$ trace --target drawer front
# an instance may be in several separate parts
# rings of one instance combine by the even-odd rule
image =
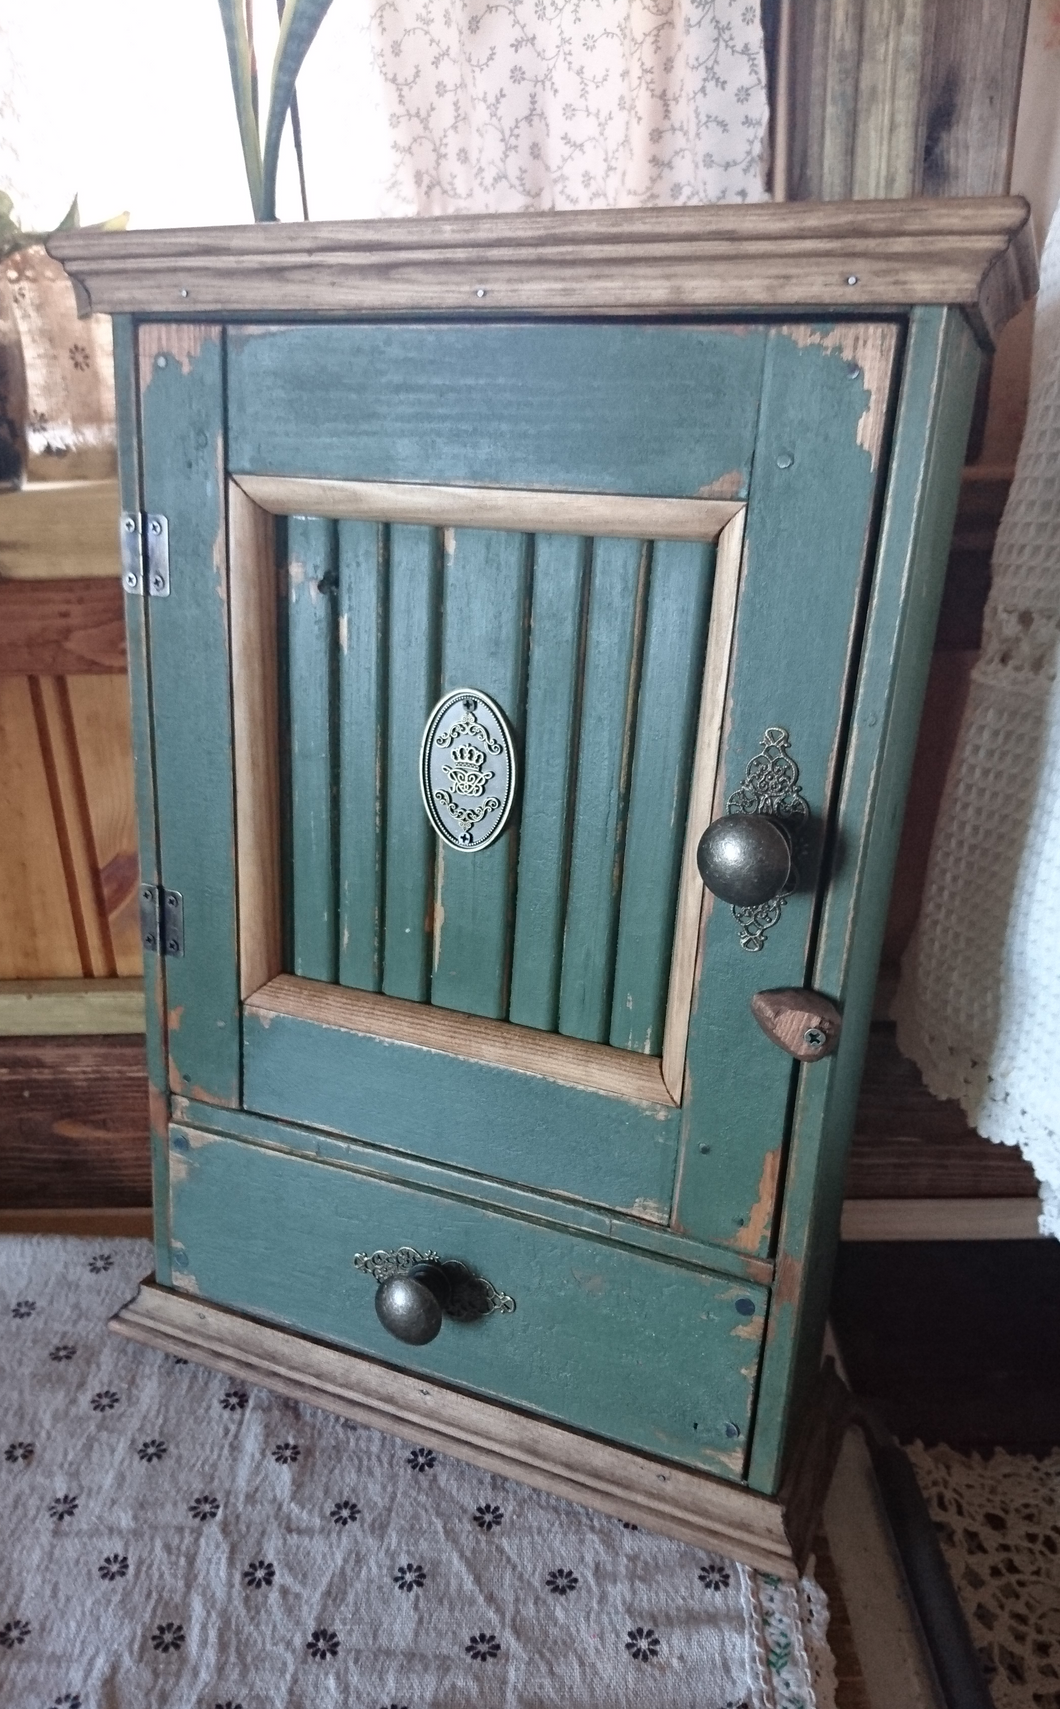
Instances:
[[[227,1307],[357,1351],[639,1449],[732,1479],[744,1473],[768,1293],[762,1287],[645,1255],[593,1237],[543,1227],[496,1211],[225,1137],[173,1127],[170,1148],[173,1285]],[[375,1281],[354,1267],[354,1255],[406,1246],[458,1260],[515,1301],[515,1311],[491,1313],[472,1323],[445,1320],[438,1338],[421,1348],[398,1342],[384,1330],[375,1313]]]

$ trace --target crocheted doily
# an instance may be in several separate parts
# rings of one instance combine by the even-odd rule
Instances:
[[[1060,1235],[1060,1054],[1055,1045],[1060,1001],[1060,686],[1056,677],[1060,628],[1060,212],[1054,217],[1042,259],[1028,421],[994,554],[992,589],[984,622],[983,645],[940,808],[917,931],[907,953],[895,1008],[899,1049],[919,1065],[929,1090],[941,1098],[958,1100],[978,1132],[998,1142],[1020,1145],[1042,1183],[1041,1231]]]
[[[960,1454],[942,1445],[928,1450],[916,1442],[907,1451],[933,1519],[977,1649],[983,1663],[997,1709],[1060,1709],[1060,1449],[1041,1459],[996,1450],[990,1458]]]

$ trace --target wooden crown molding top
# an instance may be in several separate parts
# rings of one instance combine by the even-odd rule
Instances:
[[[131,312],[181,319],[210,315],[342,315],[385,312],[614,314],[825,306],[859,310],[926,304],[961,305],[991,340],[1037,286],[1037,268],[1027,202],[1019,197],[739,205],[283,224],[117,233],[61,232],[47,246],[74,279],[83,311]]]

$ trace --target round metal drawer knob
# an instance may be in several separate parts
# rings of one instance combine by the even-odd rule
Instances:
[[[410,1345],[423,1345],[433,1340],[441,1330],[445,1310],[452,1299],[450,1277],[439,1263],[426,1262],[412,1265],[407,1272],[387,1278],[378,1287],[375,1298],[376,1312],[384,1328],[397,1339]]]
[[[704,833],[697,848],[697,864],[704,885],[721,900],[738,907],[758,905],[770,901],[784,893],[792,873],[792,849],[789,835],[779,822],[765,814],[745,814],[735,813],[715,820]]]

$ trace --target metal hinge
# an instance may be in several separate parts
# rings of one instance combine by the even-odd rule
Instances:
[[[170,589],[168,518],[163,515],[123,512],[120,518],[120,533],[122,584],[127,593],[167,598]]]
[[[183,898],[181,893],[153,885],[141,885],[139,893],[140,923],[142,948],[171,957],[184,956],[184,942]]]

